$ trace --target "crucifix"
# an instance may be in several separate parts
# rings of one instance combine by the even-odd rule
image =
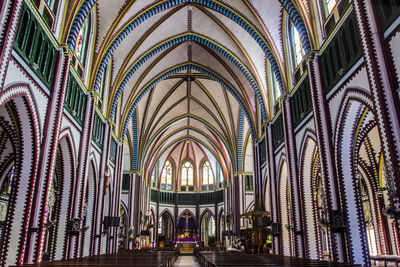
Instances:
[[[188,222],[189,218],[193,218],[195,217],[188,212],[190,211],[185,211],[184,215],[182,215],[180,216],[186,219],[186,225],[185,223],[186,228],[185,230],[187,233],[188,229]]]

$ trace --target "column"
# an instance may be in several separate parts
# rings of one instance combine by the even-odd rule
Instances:
[[[278,220],[278,206],[277,195],[276,172],[275,159],[274,155],[273,142],[272,128],[269,123],[265,128],[266,148],[267,168],[268,178],[270,186],[270,206],[265,209],[271,213],[271,223],[275,223],[275,224],[279,223]],[[279,254],[279,235],[273,233],[272,238],[272,248],[273,254]]]
[[[116,217],[120,217],[120,202],[122,182],[123,154],[123,146],[121,142],[117,142],[115,166],[113,183],[114,193],[113,202],[114,204],[112,216]],[[112,230],[113,242],[112,249],[111,249],[114,254],[118,251],[118,245],[119,236],[118,238],[119,230],[119,224],[117,227],[113,227]]]
[[[396,79],[395,70],[391,60],[390,50],[385,43],[382,30],[379,26],[379,18],[376,13],[374,1],[370,0],[353,0],[353,7],[355,11],[357,28],[361,38],[362,48],[370,86],[378,126],[381,139],[388,182],[390,190],[390,198],[395,209],[398,217],[400,217],[400,202],[399,198],[400,176],[400,102],[396,94],[396,90],[398,86]],[[397,219],[397,234],[400,235],[399,221]]]
[[[104,213],[104,208],[106,192],[106,184],[110,181],[106,181],[109,179],[109,174],[108,163],[111,135],[112,129],[107,123],[104,128],[104,140],[102,148],[102,152],[100,161],[99,174],[98,196],[97,200],[98,202],[97,209],[98,207],[96,230],[96,234],[97,238],[95,244],[96,244],[94,250],[96,255],[101,254],[101,249],[104,244],[106,247],[107,243],[103,244],[104,226],[103,227]],[[91,128],[90,132],[92,132],[93,124],[91,122]],[[107,233],[107,240],[110,234],[111,233]],[[93,119],[94,112],[91,118]],[[110,194],[109,190],[107,193]]]
[[[290,98],[287,98],[283,101],[282,108],[283,121],[284,127],[285,145],[287,161],[288,173],[288,178],[290,182],[290,189],[292,206],[292,214],[291,219],[292,219],[295,243],[295,257],[304,257],[303,243],[302,220],[302,208],[300,198],[299,181],[297,163],[296,147],[295,140],[290,102]]]
[[[130,175],[130,187],[128,197],[129,201],[128,202],[128,212],[127,216],[129,228],[131,224],[134,228],[134,235],[133,240],[129,240],[129,235],[127,243],[128,242],[127,246],[130,250],[131,249],[133,248],[134,240],[137,234],[138,230],[136,223],[136,218],[137,218],[135,206],[136,204],[136,190],[137,186],[136,181],[136,174],[132,173]]]
[[[30,223],[29,228],[36,231],[28,231],[27,250],[25,255],[24,262],[41,261],[46,232],[45,221],[46,223],[45,211],[49,189],[51,187],[51,183],[56,162],[57,147],[64,107],[64,102],[69,75],[70,55],[63,55],[63,53],[58,53],[57,66],[55,73],[56,76],[52,86],[52,92],[49,101],[46,113],[46,122],[44,128],[40,154],[38,161],[38,178],[35,184],[35,190],[30,219]],[[32,254],[35,249],[35,255]],[[36,245],[36,248],[32,247]]]
[[[240,200],[239,181],[239,177],[237,173],[233,176],[231,195],[232,194],[233,203],[232,203],[233,223],[234,227],[233,228],[233,232],[238,235],[239,235],[240,229]]]
[[[262,179],[261,169],[260,154],[260,147],[259,143],[255,143],[253,147],[253,156],[254,176],[254,194],[255,192],[254,201],[254,210],[265,210],[265,204],[263,200],[263,191],[262,184],[263,186]]]
[[[334,156],[332,140],[332,126],[328,107],[323,86],[323,82],[321,74],[320,58],[319,54],[310,54],[307,64],[310,84],[311,96],[313,108],[313,115],[318,148],[318,152],[321,170],[321,174],[325,191],[328,211],[327,218],[331,224],[331,215],[333,210],[341,210],[341,203],[339,193],[337,173]],[[335,262],[340,262],[347,261],[346,256],[346,245],[344,232],[335,233],[328,228],[330,232],[329,245],[331,252],[331,260]]]

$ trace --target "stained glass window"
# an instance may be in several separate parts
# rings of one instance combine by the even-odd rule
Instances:
[[[209,236],[211,236],[215,235],[215,221],[213,217],[211,215],[210,218],[208,228],[208,232]]]
[[[183,164],[182,169],[181,184],[184,186],[193,186],[194,184],[194,169],[192,164],[188,161],[187,161]]]
[[[273,99],[274,101],[273,100],[274,104],[281,95],[280,86],[279,88],[279,83],[275,75],[273,73],[272,78],[273,95]]]
[[[153,185],[156,181],[156,168],[154,167],[152,172],[151,179],[151,184]]]
[[[202,176],[203,174],[203,185],[207,185],[215,183],[214,182],[214,176],[209,162],[207,161],[205,161],[203,165]]]
[[[291,25],[291,34],[292,50],[294,66],[296,68],[301,61],[305,53],[304,54],[304,49],[302,48],[302,44],[300,36],[298,31],[295,27],[293,23]]]
[[[84,49],[86,41],[86,37],[87,25],[88,24],[87,19],[86,19],[82,26],[80,30],[76,41],[75,52],[76,55],[80,62],[81,61],[82,63],[84,56]]]
[[[219,182],[223,182],[224,181],[224,177],[223,172],[221,166],[219,169]]]
[[[162,215],[159,219],[158,224],[158,234],[162,234]]]
[[[12,186],[13,178],[14,180],[15,165],[14,165],[11,170],[10,172],[8,186],[8,191],[7,189],[8,194],[11,194]]]
[[[172,164],[168,159],[163,169],[161,180],[161,184],[165,184],[172,185]]]
[[[326,15],[329,15],[332,11],[334,8],[336,4],[337,0],[323,0],[325,1],[325,5]]]

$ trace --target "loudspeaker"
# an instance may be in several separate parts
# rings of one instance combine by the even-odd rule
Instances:
[[[118,227],[119,227],[120,223],[120,217],[113,217],[113,226]]]
[[[345,226],[344,218],[343,213],[341,210],[333,210],[331,215],[332,219],[332,227],[335,228],[341,228]]]
[[[112,226],[113,222],[113,218],[109,216],[104,216],[103,223],[105,228],[107,228],[111,226]]]
[[[80,219],[78,218],[73,218],[70,223],[71,224],[70,227],[70,231],[72,232],[76,232],[80,231]]]
[[[271,226],[271,221],[270,217],[263,217],[263,226],[266,227]]]

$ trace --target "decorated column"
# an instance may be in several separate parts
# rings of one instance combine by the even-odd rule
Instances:
[[[45,238],[47,229],[46,225],[47,219],[47,213],[46,209],[49,190],[50,189],[55,167],[59,136],[64,108],[64,101],[66,93],[69,76],[69,70],[71,54],[64,55],[61,51],[58,55],[57,67],[54,73],[56,74],[52,87],[52,91],[46,113],[46,123],[44,128],[38,167],[38,178],[35,184],[35,197],[32,204],[32,210],[30,218],[30,229],[27,244],[27,250],[25,256],[24,262],[30,262],[34,261],[39,262],[42,260]],[[33,248],[35,252],[33,255]]]
[[[272,235],[272,250],[273,254],[279,254],[279,235],[276,231],[276,225],[278,225],[278,210],[277,195],[276,172],[275,159],[274,155],[273,142],[272,128],[270,124],[265,125],[266,150],[267,169],[268,177],[268,182],[270,186],[270,192],[266,192],[271,194],[269,195],[270,201],[270,206],[265,209],[270,212],[271,216],[271,223],[273,224],[272,229],[273,230]]]
[[[286,151],[287,162],[288,172],[288,178],[290,182],[291,206],[292,214],[291,218],[293,226],[289,231],[293,231],[295,242],[295,257],[304,257],[303,242],[302,221],[301,212],[302,208],[300,198],[299,181],[297,164],[297,160],[295,140],[292,117],[290,101],[290,98],[286,98],[283,102],[282,107],[282,111],[284,126],[285,145]]]
[[[323,85],[323,81],[320,69],[320,58],[319,54],[311,53],[307,59],[312,102],[313,108],[313,115],[318,148],[318,153],[321,169],[321,174],[326,197],[326,209],[327,213],[326,216],[328,225],[332,225],[332,210],[337,214],[342,214],[341,203],[339,193],[337,172],[334,157],[332,139],[332,128],[329,111],[326,100]],[[346,246],[344,232],[344,228],[333,231],[331,227],[327,227],[327,231],[329,231],[329,245],[331,252],[331,260],[335,262],[341,262],[346,261]]]
[[[386,175],[390,192],[390,198],[397,224],[397,234],[400,235],[400,229],[399,225],[400,219],[400,201],[399,197],[400,179],[400,102],[396,94],[396,90],[398,86],[394,67],[390,59],[391,56],[389,48],[385,42],[382,29],[379,24],[380,19],[377,15],[375,1],[369,0],[353,0],[353,6],[355,11],[357,28],[360,34],[364,59],[369,81],[370,88],[378,126],[382,144],[382,148],[384,156]]]

